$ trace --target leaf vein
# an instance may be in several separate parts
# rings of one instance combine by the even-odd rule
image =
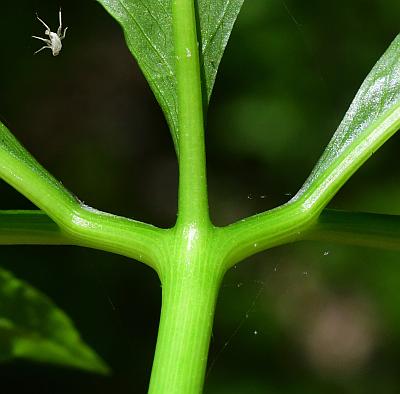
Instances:
[[[167,69],[170,73],[173,73],[173,70],[171,66],[168,62],[166,58],[162,55],[158,49],[154,44],[151,39],[146,33],[142,26],[141,25],[130,11],[128,7],[126,6],[122,0],[118,0],[122,6],[126,11],[126,12],[131,18],[147,41],[150,45],[151,47],[157,55],[162,61],[165,65]]]
[[[207,50],[210,44],[213,40],[219,29],[226,15],[228,8],[231,4],[231,0],[227,0],[227,1],[220,17],[216,25],[214,30],[208,40],[206,40],[203,44],[203,52],[204,54]]]

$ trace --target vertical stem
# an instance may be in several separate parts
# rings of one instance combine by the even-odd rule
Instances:
[[[220,283],[219,275],[199,275],[200,272],[177,275],[175,270],[175,275],[171,275],[170,280],[164,278],[162,296],[162,311],[156,350],[149,390],[149,394],[198,394],[202,392],[207,361],[208,351],[214,315],[215,305]]]
[[[179,167],[178,223],[189,223],[208,224],[209,220],[206,175],[203,108],[198,42],[196,28],[196,18],[194,0],[173,0],[173,23],[176,64],[177,89],[178,95]]]
[[[202,391],[216,300],[222,275],[214,252],[214,259],[209,260],[210,244],[213,230],[209,217],[207,192],[203,110],[203,104],[194,0],[172,0],[172,8],[178,101],[179,192],[178,197],[178,220],[170,244],[170,253],[167,264],[162,264],[163,270],[159,272],[163,287],[161,319],[149,390],[150,394],[198,394]]]

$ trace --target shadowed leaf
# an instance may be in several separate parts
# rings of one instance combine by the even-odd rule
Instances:
[[[34,361],[56,364],[85,370],[103,374],[107,374],[109,370],[105,363],[82,341],[71,320],[44,295],[26,283],[16,278],[10,273],[0,268],[0,361],[7,361],[15,358],[28,359]]]

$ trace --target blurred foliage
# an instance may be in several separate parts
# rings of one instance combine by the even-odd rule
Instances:
[[[101,359],[82,342],[70,319],[45,296],[28,284],[21,281],[14,277],[10,272],[0,269],[0,358],[2,362],[16,358],[21,358],[39,362],[45,362],[67,366],[108,375],[108,368]]]
[[[400,2],[393,0],[339,0],[335,2],[280,0],[246,0],[223,59],[208,113],[207,139],[210,206],[215,224],[222,225],[285,202],[303,183],[339,123],[364,77],[399,31]],[[61,55],[54,59],[49,51],[32,56],[39,44],[29,36],[43,33],[35,18],[35,11],[54,28],[60,1],[23,0],[1,4],[0,117],[36,158],[82,200],[97,208],[163,226],[173,225],[176,212],[177,169],[173,145],[162,114],[123,41],[119,27],[94,0],[63,2],[63,19],[69,28]],[[357,393],[396,393],[400,384],[397,367],[400,356],[400,269],[398,253],[317,243],[288,245],[263,253],[232,269],[224,280],[218,305],[205,393]],[[71,316],[85,340],[108,362],[115,374],[110,378],[16,361],[0,368],[3,391],[34,393],[105,393],[146,392],[155,344],[161,293],[156,275],[146,267],[116,256],[75,247],[1,247],[0,264],[48,295]],[[353,177],[332,202],[330,207],[400,214],[397,154],[400,139],[395,136]],[[30,208],[31,204],[2,182],[0,202],[3,209]]]

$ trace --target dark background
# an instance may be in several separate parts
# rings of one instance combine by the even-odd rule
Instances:
[[[208,116],[207,139],[210,204],[214,224],[222,225],[284,203],[300,188],[338,124],[365,76],[399,31],[400,1],[340,0],[334,2],[281,0],[246,0],[220,68]],[[42,164],[82,200],[96,208],[166,227],[173,225],[176,216],[177,168],[173,146],[163,116],[125,44],[119,26],[94,0],[63,1],[63,17],[68,30],[61,55],[54,59],[48,49],[33,57],[33,52],[42,45],[30,35],[43,35],[43,28],[35,18],[35,10],[55,30],[60,1],[2,1],[0,9],[0,118]],[[231,270],[225,278],[218,303],[205,393],[358,393],[399,393],[400,329],[400,254],[392,252],[320,243],[300,243],[278,248],[257,255]],[[0,264],[50,296],[72,318],[85,340],[107,361],[115,373],[109,379],[82,372],[18,361],[0,367],[1,392],[42,393],[144,393],[148,384],[157,331],[161,292],[158,278],[148,267],[120,256],[72,247],[1,246]],[[329,205],[336,208],[400,214],[400,192],[398,166],[399,137],[394,137],[350,180]],[[0,209],[34,208],[30,203],[2,181],[0,185]]]

